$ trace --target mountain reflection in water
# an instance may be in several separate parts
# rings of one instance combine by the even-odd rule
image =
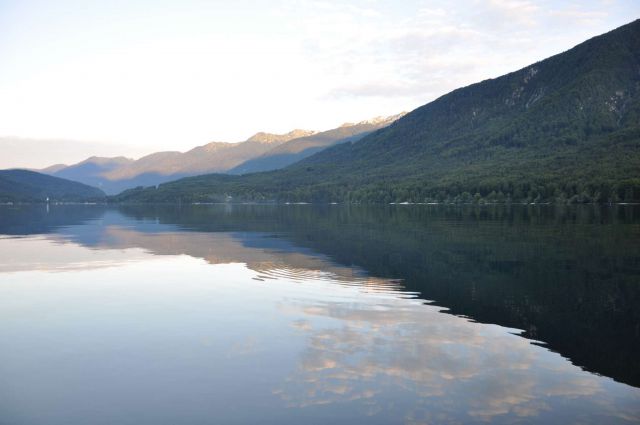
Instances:
[[[0,207],[0,319],[0,336],[11,344],[0,352],[0,411],[18,423],[85,423],[91,413],[91,423],[324,423],[426,423],[521,422],[546,423],[622,423],[640,421],[640,389],[640,371],[640,212],[637,207],[606,208],[381,206],[377,207],[221,206],[107,208],[98,206]]]

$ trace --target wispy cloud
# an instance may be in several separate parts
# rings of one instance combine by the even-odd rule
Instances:
[[[300,22],[301,34],[304,39],[305,55],[336,82],[326,93],[328,99],[359,98],[399,98],[416,103],[428,101],[454,88],[511,71],[570,47],[587,37],[590,32],[597,33],[598,26],[604,25],[611,11],[600,3],[564,4],[560,2],[534,2],[526,0],[471,0],[454,3],[435,1],[414,3],[415,12],[394,20],[384,3],[375,3],[370,7],[378,7],[377,13],[364,14],[338,3],[323,2],[322,8],[333,14],[333,18],[313,16]],[[574,23],[569,26],[565,19],[573,19]]]

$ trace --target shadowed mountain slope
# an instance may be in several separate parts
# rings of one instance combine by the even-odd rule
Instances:
[[[48,199],[52,201],[93,201],[104,200],[105,193],[96,188],[76,182],[31,171],[16,169],[10,170],[0,170],[0,202],[42,202]]]

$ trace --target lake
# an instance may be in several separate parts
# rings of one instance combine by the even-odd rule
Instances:
[[[475,423],[596,424],[640,423],[640,207],[466,206],[216,205],[212,206],[0,206],[0,425],[169,424],[471,424]]]

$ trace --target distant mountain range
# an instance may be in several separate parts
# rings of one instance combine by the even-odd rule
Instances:
[[[71,166],[59,164],[38,171],[55,176],[80,182],[100,188],[109,194],[115,194],[127,189],[139,186],[154,186],[161,183],[189,176],[215,172],[237,174],[281,168],[335,144],[356,140],[375,130],[388,125],[402,115],[380,118],[355,124],[345,124],[333,130],[318,132],[297,129],[285,134],[258,133],[243,142],[237,143],[214,142],[198,147],[186,152],[157,152],[135,160],[122,157],[108,158],[92,157]]]
[[[277,146],[265,153],[253,159],[248,160],[228,171],[229,174],[245,174],[263,171],[268,171],[283,168],[300,160],[310,156],[326,148],[340,143],[355,142],[374,131],[387,126],[406,114],[401,113],[387,117],[379,117],[354,124],[346,123],[335,129],[316,133],[288,141]]]
[[[0,170],[0,202],[43,202],[48,199],[53,202],[73,202],[96,201],[104,201],[105,197],[105,193],[99,189],[76,182],[31,171],[14,169],[15,170]]]
[[[608,33],[589,40],[567,51],[512,73],[456,90],[411,112],[390,125],[369,134],[358,141],[349,141],[330,147],[279,170],[235,176],[213,174],[187,178],[155,187],[125,192],[113,199],[126,202],[200,202],[230,200],[332,202],[504,201],[508,200],[533,202],[552,201],[589,202],[640,201],[640,19]],[[240,172],[269,168],[269,160],[256,159],[233,170]]]

